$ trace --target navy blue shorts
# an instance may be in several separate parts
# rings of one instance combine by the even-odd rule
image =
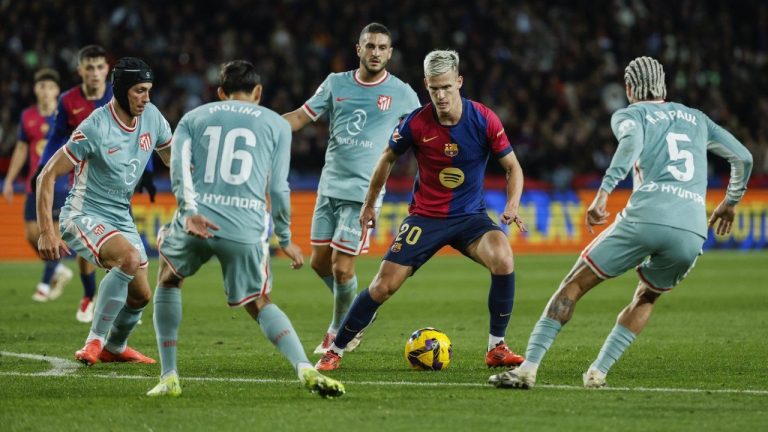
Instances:
[[[37,217],[36,208],[36,201],[35,192],[27,193],[24,209],[24,220],[28,222],[36,221]],[[52,218],[54,222],[58,222],[60,212],[65,203],[68,193],[69,192],[64,192],[54,191],[52,214]]]
[[[489,218],[486,213],[443,219],[434,218],[412,215],[405,218],[400,226],[398,234],[383,259],[400,265],[413,267],[413,273],[439,250],[444,246],[448,245],[466,255],[466,248],[487,232],[494,230],[502,231],[500,227]]]

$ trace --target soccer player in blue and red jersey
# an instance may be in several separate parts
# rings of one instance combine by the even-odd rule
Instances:
[[[315,366],[319,370],[333,370],[338,368],[347,343],[370,323],[377,309],[399,289],[406,279],[445,245],[449,245],[486,267],[491,273],[491,284],[488,301],[490,316],[490,330],[486,364],[490,367],[519,365],[525,359],[509,350],[504,340],[513,305],[515,286],[513,255],[508,239],[499,226],[487,216],[482,185],[488,159],[491,154],[499,161],[507,176],[507,201],[500,221],[508,225],[513,222],[524,232],[525,226],[518,213],[523,184],[523,172],[496,114],[482,104],[461,97],[460,90],[464,79],[459,73],[459,56],[455,51],[437,50],[428,54],[424,60],[425,84],[432,102],[410,114],[394,131],[387,147],[376,165],[360,215],[361,227],[374,226],[376,214],[374,204],[397,158],[412,147],[417,160],[418,170],[408,216],[403,222],[371,285],[357,296],[343,322],[334,343]]]
[[[106,51],[100,46],[94,45],[87,45],[78,52],[78,62],[77,71],[83,82],[65,92],[59,97],[58,107],[53,126],[48,135],[48,140],[38,165],[38,172],[67,141],[72,133],[96,108],[106,105],[112,98],[112,88],[106,84],[109,68]],[[81,322],[87,323],[93,320],[93,299],[96,289],[95,267],[79,255],[77,259],[84,293],[76,314],[76,319]],[[54,201],[55,220],[58,217],[58,212],[65,202]],[[64,197],[66,197],[68,186],[67,179],[63,176],[64,182],[60,179],[56,182],[64,184]]]
[[[34,91],[37,103],[22,112],[18,130],[18,139],[3,186],[3,195],[10,205],[13,200],[13,184],[28,157],[29,163],[29,171],[25,181],[25,191],[27,195],[24,210],[25,236],[37,253],[37,242],[39,231],[36,219],[35,196],[30,186],[31,181],[46,143],[46,139],[56,113],[56,102],[60,92],[58,71],[45,67],[34,74]],[[45,262],[41,280],[37,285],[32,300],[43,302],[59,298],[67,282],[72,279],[72,272],[57,260],[49,260]],[[54,216],[58,219],[58,209],[63,205],[66,198],[66,182],[60,182],[56,186],[53,197],[55,211]]]

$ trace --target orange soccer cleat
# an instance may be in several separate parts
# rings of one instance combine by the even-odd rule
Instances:
[[[99,356],[99,360],[106,363],[109,362],[125,362],[134,363],[155,364],[156,360],[146,356],[130,347],[126,347],[122,353],[112,353],[106,349],[102,350]]]
[[[486,363],[489,368],[518,366],[524,362],[524,357],[515,353],[509,349],[505,342],[502,341],[489,351],[487,352],[486,359]]]
[[[319,371],[330,371],[338,369],[340,365],[341,361],[341,356],[331,350],[325,352],[314,368]]]
[[[94,339],[87,342],[85,346],[80,350],[75,353],[75,358],[79,361],[87,366],[91,366],[99,360],[101,353],[106,352],[103,350],[102,343],[98,339]]]

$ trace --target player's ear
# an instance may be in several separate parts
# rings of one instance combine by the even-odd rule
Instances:
[[[360,44],[358,42],[355,46],[357,56],[359,57],[361,56],[361,52],[362,48]]]
[[[463,77],[462,75],[458,75],[457,80],[457,88],[460,89],[462,87],[463,83]]]
[[[628,84],[625,84],[625,90],[626,96],[628,100],[631,100],[632,91],[632,87]]]
[[[223,88],[219,86],[217,89],[217,95],[220,101],[221,100],[226,100],[227,98],[227,96]]]
[[[255,103],[259,104],[262,94],[263,88],[261,84],[257,84],[254,88],[252,92],[252,96]]]

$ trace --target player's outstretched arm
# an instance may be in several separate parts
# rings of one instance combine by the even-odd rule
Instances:
[[[59,149],[43,167],[37,179],[36,197],[37,215],[37,220],[40,232],[40,237],[38,241],[38,248],[42,258],[48,260],[57,260],[70,252],[66,244],[55,230],[52,218],[53,195],[55,179],[66,174],[74,168],[72,161],[64,155],[64,150]]]
[[[366,228],[371,228],[375,227],[375,211],[374,206],[381,191],[385,184],[398,157],[391,147],[387,147],[378,161],[373,173],[361,210],[359,219],[362,230],[361,238],[365,236]]]
[[[286,119],[289,123],[293,132],[300,130],[312,120],[301,107],[293,111],[283,114],[282,117]]]
[[[506,202],[504,210],[500,217],[500,221],[509,226],[513,221],[521,232],[526,232],[527,230],[523,220],[518,214],[520,202],[523,190],[524,177],[522,168],[519,163],[514,152],[510,152],[499,160],[500,163],[506,174]]]
[[[15,147],[4,182],[3,189],[3,195],[8,204],[11,204],[13,200],[13,183],[21,170],[27,158],[28,150],[29,147],[27,141],[18,140]],[[31,166],[30,169],[34,169]]]

